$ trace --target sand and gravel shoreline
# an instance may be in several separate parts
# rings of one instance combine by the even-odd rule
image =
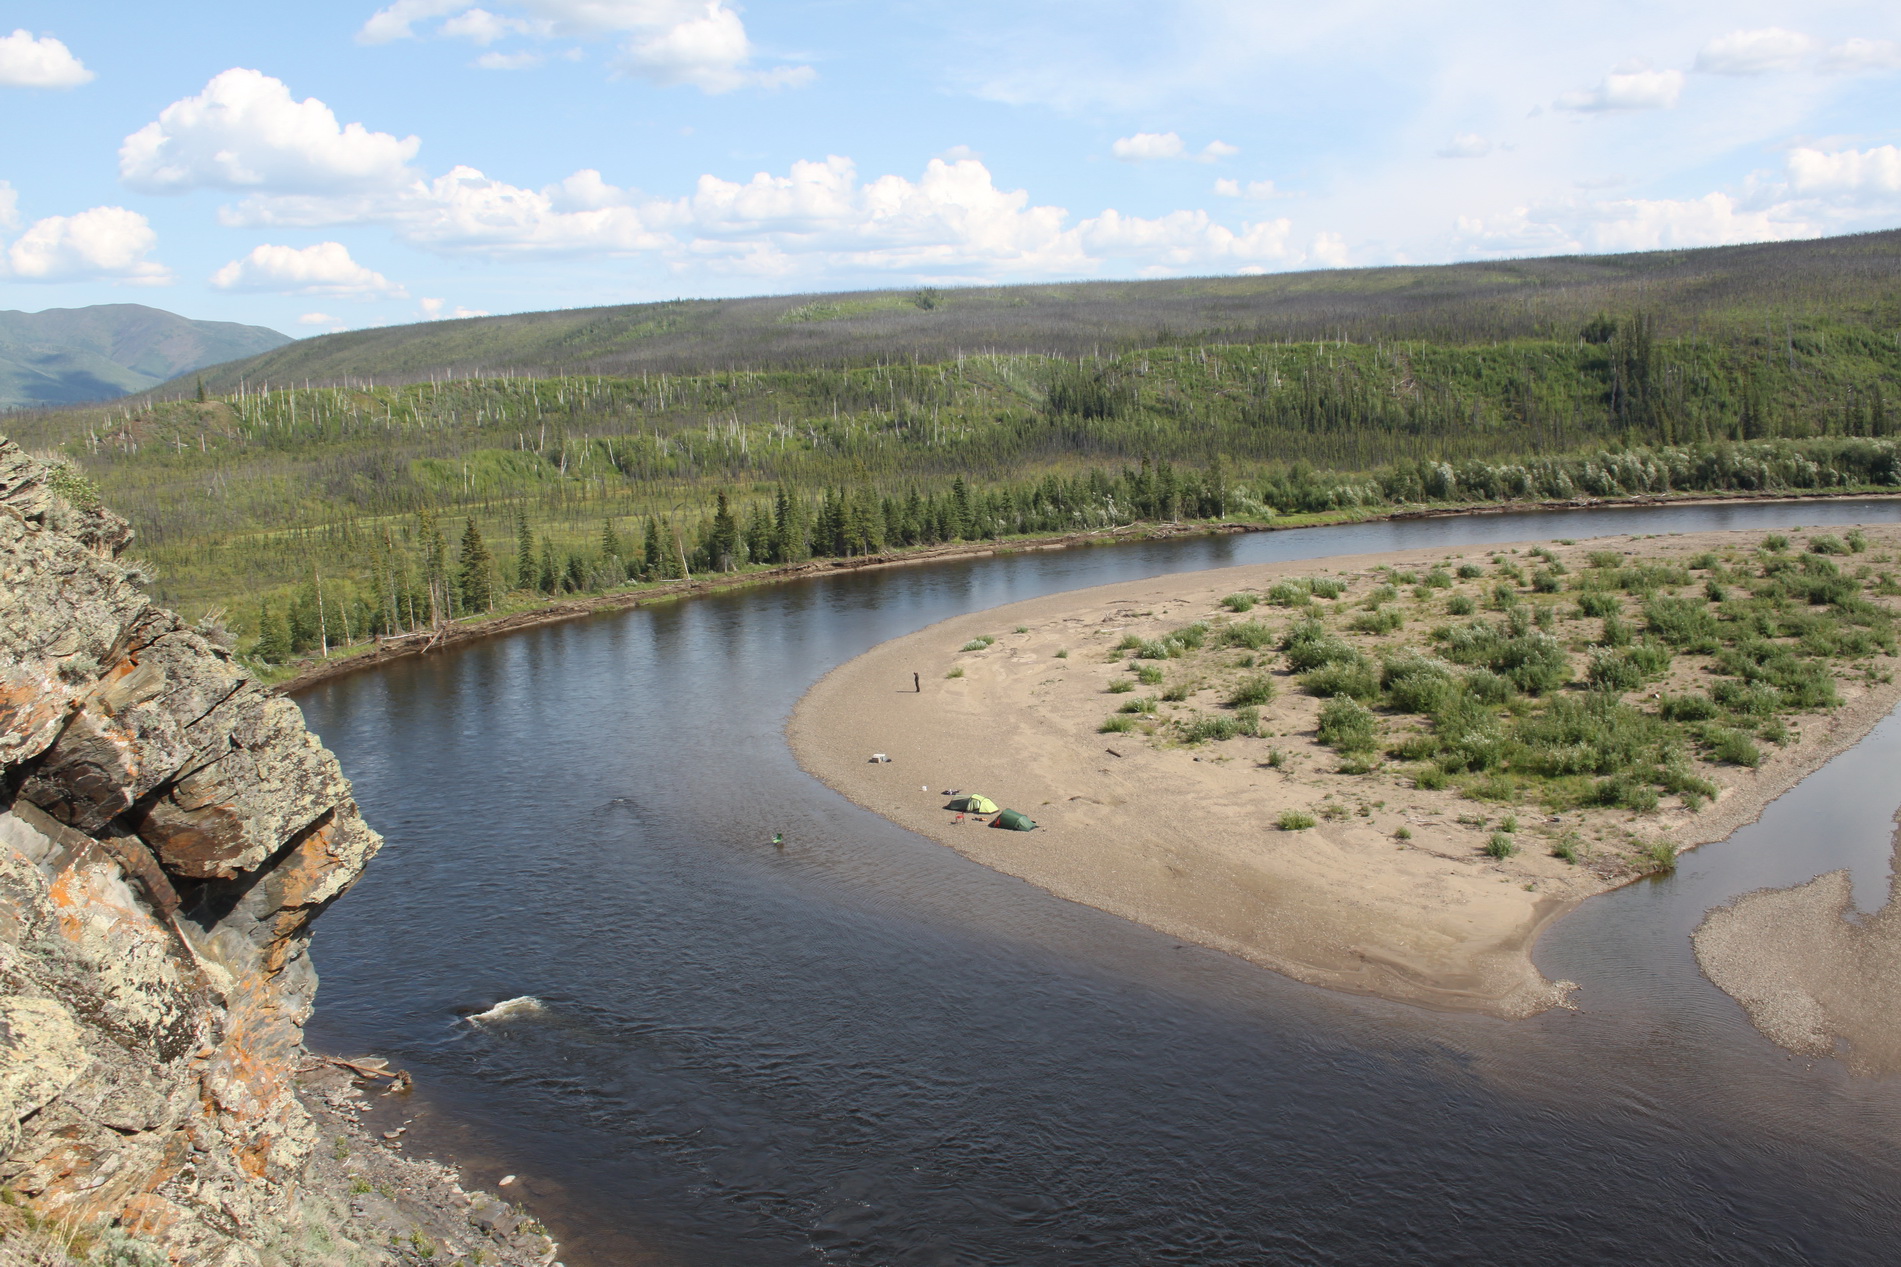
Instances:
[[[1576,864],[1530,846],[1507,858],[1488,857],[1481,848],[1498,810],[1461,798],[1456,789],[1419,789],[1392,763],[1371,774],[1344,774],[1312,740],[1318,704],[1287,683],[1264,717],[1272,737],[1175,744],[1096,730],[1114,700],[1104,694],[1117,639],[1220,616],[1223,595],[1323,572],[1364,588],[1381,568],[1413,569],[1544,546],[1577,568],[1589,551],[1613,550],[1648,559],[1753,549],[1765,534],[1717,532],[1388,553],[1170,575],[1076,591],[959,616],[877,647],[828,674],[798,703],[786,731],[801,766],[853,801],[982,863],[1058,895],[1255,962],[1304,982],[1445,1009],[1523,1017],[1566,1002],[1573,985],[1544,979],[1529,956],[1540,933],[1586,898],[1636,879],[1632,850],[1662,841],[1679,850],[1725,838],[1812,770],[1861,739],[1901,698],[1894,674],[1841,675],[1841,707],[1799,717],[1787,743],[1767,748],[1760,768],[1711,767],[1716,798],[1698,811],[1668,805],[1648,813],[1590,809],[1551,815],[1535,806],[1517,807],[1528,843],[1566,836],[1584,844]],[[1029,834],[956,823],[942,792],[976,789],[1042,824]],[[1892,558],[1901,529],[1882,524],[1866,528],[1874,558]],[[1319,810],[1313,830],[1276,830],[1284,809]],[[997,640],[980,654],[960,650],[981,634]]]

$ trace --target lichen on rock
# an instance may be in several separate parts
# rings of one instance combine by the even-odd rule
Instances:
[[[119,556],[133,535],[110,511],[61,496],[61,472],[0,439],[0,1185],[39,1216],[76,1227],[118,1227],[154,1242],[177,1262],[246,1264],[260,1261],[245,1227],[282,1216],[317,1137],[293,1083],[316,980],[307,955],[311,921],[359,878],[381,841],[362,819],[337,762],[306,729],[295,706],[249,676],[222,646],[152,602]]]

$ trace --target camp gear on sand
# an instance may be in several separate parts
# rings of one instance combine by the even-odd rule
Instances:
[[[997,805],[982,795],[971,793],[954,797],[945,808],[966,813],[983,814],[992,814],[998,811]]]
[[[1026,815],[1013,809],[1003,809],[991,826],[993,827],[1021,831],[1036,830],[1037,824]]]

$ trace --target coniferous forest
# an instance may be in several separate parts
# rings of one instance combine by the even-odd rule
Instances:
[[[1162,522],[1367,513],[1392,506],[1686,493],[1901,489],[1901,234],[1852,239],[1610,259],[1570,286],[1558,261],[1520,262],[1514,308],[1464,266],[1218,280],[1210,288],[1262,283],[1251,327],[1230,306],[1191,334],[1143,328],[1144,292],[1124,284],[1114,304],[1079,286],[1069,302],[1097,305],[1098,342],[1084,350],[1074,328],[1053,316],[1043,351],[1013,326],[982,326],[1001,292],[921,292],[875,299],[728,301],[757,325],[763,303],[805,339],[801,360],[784,343],[713,328],[695,368],[675,341],[660,367],[628,364],[627,337],[581,326],[624,363],[571,373],[521,317],[310,339],[142,397],[91,407],[11,414],[4,429],[27,447],[64,458],[77,496],[97,496],[133,520],[162,599],[190,613],[214,611],[266,662],[559,596],[826,557]],[[897,351],[895,309],[924,324],[948,311],[962,333],[1015,349]],[[1407,298],[1395,272],[1438,277],[1431,301]],[[1169,282],[1148,307],[1179,308],[1188,285]],[[334,371],[328,380],[290,376],[299,358]],[[1056,304],[1061,288],[1040,287],[1023,304]],[[440,367],[408,365],[425,338]]]

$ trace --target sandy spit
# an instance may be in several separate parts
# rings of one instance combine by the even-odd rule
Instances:
[[[1585,839],[1584,865],[1572,865],[1532,846],[1502,861],[1485,856],[1486,825],[1459,821],[1487,808],[1385,773],[1345,776],[1311,738],[1317,703],[1289,689],[1264,713],[1277,737],[1159,747],[1137,735],[1095,733],[1119,697],[1104,695],[1108,650],[1128,631],[1146,636],[1216,614],[1221,596],[1293,576],[1365,576],[1374,567],[1418,568],[1459,556],[1481,562],[1511,545],[1454,551],[1429,549],[1164,576],[1061,594],[960,616],[881,645],[829,673],[797,704],[786,731],[800,765],[851,800],[986,865],[1073,900],[1249,960],[1304,982],[1440,1008],[1519,1018],[1565,1003],[1574,984],[1544,979],[1529,956],[1540,933],[1583,900],[1636,878],[1628,859],[1635,844],[1663,840],[1681,849],[1725,838],[1812,770],[1861,739],[1901,698],[1896,683],[1842,682],[1843,707],[1801,719],[1795,738],[1754,769],[1721,768],[1717,800],[1698,813],[1673,808],[1638,816],[1611,810],[1566,813],[1559,827],[1533,806],[1517,810],[1547,836],[1575,830]],[[1754,547],[1762,532],[1600,538],[1554,549],[1575,568],[1589,550],[1614,549],[1649,559]],[[959,823],[944,807],[948,789],[975,790],[1035,818],[1041,828],[1028,834]],[[1311,831],[1276,830],[1283,809],[1330,810]],[[1867,529],[1876,550],[1901,542],[1892,524]],[[959,650],[979,634],[997,643],[974,655]],[[1266,765],[1270,746],[1284,750],[1282,769]],[[1279,624],[1285,612],[1257,610]]]

